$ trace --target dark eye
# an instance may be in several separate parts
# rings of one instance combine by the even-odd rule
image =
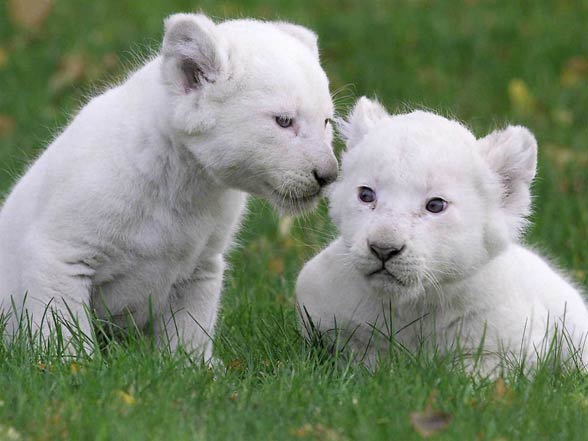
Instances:
[[[427,211],[428,211],[435,214],[443,212],[447,207],[448,203],[444,199],[436,197],[431,199],[427,202],[426,207]]]
[[[324,122],[325,126],[326,127],[330,122],[331,124],[331,119],[329,118],[327,118],[327,120],[326,118]]]
[[[376,199],[376,195],[375,191],[368,187],[362,186],[358,188],[358,197],[361,202],[366,203],[373,203]]]
[[[275,120],[278,125],[283,128],[288,128],[292,126],[293,122],[293,118],[287,116],[281,115],[275,117]]]

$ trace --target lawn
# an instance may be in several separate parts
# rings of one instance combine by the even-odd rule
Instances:
[[[535,215],[526,240],[549,254],[583,286],[588,284],[588,1],[510,1],[338,0],[261,1],[105,0],[98,2],[55,1],[46,10],[33,0],[10,0],[0,3],[0,193],[5,194],[31,160],[66,123],[88,97],[121,78],[144,57],[157,49],[162,33],[162,18],[172,12],[199,9],[218,19],[248,16],[295,21],[315,29],[320,36],[321,54],[342,114],[358,95],[377,96],[392,112],[416,106],[433,109],[464,121],[480,136],[507,121],[528,126],[540,142],[540,171],[534,187]],[[546,366],[532,379],[513,374],[497,381],[474,379],[453,370],[444,361],[398,353],[373,374],[306,345],[297,332],[293,298],[294,279],[303,264],[336,234],[322,205],[316,213],[293,221],[282,220],[263,202],[254,200],[230,260],[215,351],[226,367],[210,370],[190,362],[186,355],[171,356],[155,351],[146,337],[113,343],[97,357],[70,362],[20,347],[0,347],[0,440],[85,439],[353,440],[357,439],[406,440],[422,438],[411,424],[411,414],[427,409],[443,412],[450,421],[433,439],[528,440],[587,439],[588,427],[588,376],[578,372],[564,373]]]

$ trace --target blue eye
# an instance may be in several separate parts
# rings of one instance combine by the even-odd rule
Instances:
[[[365,186],[362,186],[358,188],[358,197],[361,202],[366,203],[373,203],[376,199],[376,194],[374,190],[370,188]]]
[[[275,117],[275,120],[278,125],[283,128],[288,128],[292,126],[293,122],[293,118],[287,116],[281,115]]]
[[[436,197],[429,200],[426,205],[426,210],[430,212],[435,214],[443,212],[446,209],[448,205],[447,201],[441,198],[437,197]]]

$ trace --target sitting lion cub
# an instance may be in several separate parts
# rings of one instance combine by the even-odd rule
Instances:
[[[460,350],[465,355],[479,351],[487,355],[477,360],[481,372],[492,373],[505,357],[523,358],[532,364],[547,351],[555,335],[566,334],[559,340],[565,358],[571,356],[572,347],[581,350],[588,330],[588,312],[581,294],[543,259],[518,243],[531,207],[530,185],[535,175],[537,148],[533,135],[523,127],[511,126],[478,140],[461,124],[422,110],[392,117],[377,103],[361,98],[341,128],[347,144],[340,178],[332,187],[330,213],[342,235],[304,266],[297,283],[297,298],[301,316],[308,335],[317,330],[322,335],[337,331],[340,345],[345,344],[370,366],[374,366],[380,353],[388,350],[390,337],[412,351],[424,344],[434,344],[443,353]]]
[[[55,320],[75,321],[84,333],[92,334],[87,310],[120,326],[153,327],[158,341],[175,349],[180,346],[209,358],[222,285],[225,253],[240,222],[248,193],[266,198],[282,211],[298,213],[315,207],[324,187],[336,178],[338,164],[331,148],[333,107],[326,75],[320,64],[316,35],[306,28],[292,24],[241,19],[217,24],[202,14],[175,14],[166,20],[161,52],[122,83],[90,101],[29,169],[12,190],[0,213],[0,307],[9,317],[8,334],[31,324],[33,329],[49,335]]]

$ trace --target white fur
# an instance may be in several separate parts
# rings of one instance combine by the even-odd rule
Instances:
[[[143,328],[153,313],[158,340],[200,351],[209,358],[221,289],[225,253],[239,224],[246,202],[246,192],[267,198],[282,211],[298,212],[314,207],[322,189],[315,175],[321,176],[323,185],[336,177],[337,163],[331,148],[332,128],[324,122],[333,115],[327,77],[319,64],[316,36],[309,30],[292,24],[239,20],[216,24],[204,15],[176,14],[166,20],[161,54],[132,74],[124,83],[91,100],[23,176],[11,192],[0,213],[0,297],[2,309],[13,312],[8,328],[14,331],[24,310],[46,334],[51,323],[40,323],[48,304],[66,320],[72,312],[84,331],[90,333],[85,307],[123,327],[131,323]],[[293,127],[281,128],[275,121],[279,114],[294,117]]]
[[[389,336],[415,352],[423,342],[444,352],[457,350],[457,344],[467,354],[483,349],[488,355],[482,359],[481,372],[491,373],[502,356],[522,358],[533,366],[538,356],[544,356],[556,330],[564,331],[570,342],[560,341],[564,356],[570,356],[570,347],[583,350],[588,327],[588,312],[581,293],[542,258],[517,242],[530,210],[530,186],[536,170],[537,145],[533,135],[523,127],[511,126],[478,140],[462,125],[434,114],[420,111],[392,117],[379,104],[362,97],[341,129],[347,140],[340,179],[334,184],[330,197],[332,217],[342,235],[306,264],[298,279],[297,298],[305,329],[309,330],[310,322],[325,334],[338,329],[340,341],[349,345],[368,365],[374,366],[380,353],[389,349]],[[370,250],[368,243],[403,250],[384,264]],[[435,214],[425,210],[427,200],[439,196],[450,203],[445,211]],[[371,187],[376,193],[376,202],[368,205],[357,198],[359,186]],[[372,274],[384,265],[385,273]]]

